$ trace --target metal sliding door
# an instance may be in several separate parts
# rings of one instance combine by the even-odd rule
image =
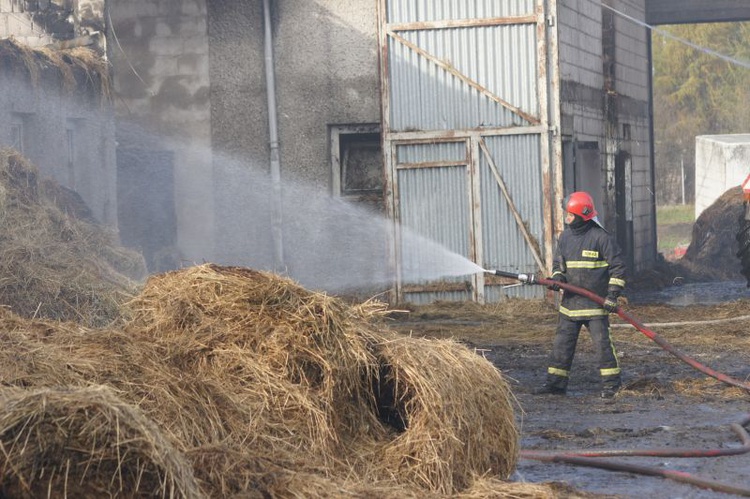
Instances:
[[[556,156],[550,119],[548,91],[556,86],[548,81],[548,18],[546,0],[516,0],[499,2],[483,0],[380,0],[380,35],[384,155],[388,214],[394,222],[394,263],[399,277],[396,288],[398,299],[419,303],[437,300],[498,300],[509,294],[525,296],[539,292],[530,288],[503,290],[501,284],[480,273],[452,275],[461,262],[448,259],[443,277],[426,271],[423,276],[412,271],[420,259],[431,253],[412,240],[423,237],[425,246],[434,243],[483,267],[526,272],[546,271],[551,255],[553,227],[551,157]]]

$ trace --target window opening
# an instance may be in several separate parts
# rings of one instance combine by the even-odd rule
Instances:
[[[383,195],[384,182],[383,161],[379,128],[377,125],[353,125],[349,126],[331,126],[331,147],[333,187],[332,195],[342,197],[354,202],[362,203],[382,212],[384,208]]]

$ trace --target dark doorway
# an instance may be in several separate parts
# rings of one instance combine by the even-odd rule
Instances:
[[[632,160],[630,154],[624,151],[619,151],[615,160],[615,210],[616,238],[618,243],[623,251],[629,269],[633,269],[634,261],[633,213],[632,206]]]
[[[176,219],[174,203],[173,153],[168,151],[152,151],[128,148],[117,150],[117,177],[118,223],[122,244],[142,252],[150,272],[159,272],[176,269],[179,265],[179,259],[175,252],[176,232]]]

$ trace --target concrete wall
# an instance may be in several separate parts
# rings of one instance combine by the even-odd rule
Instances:
[[[44,27],[36,23],[33,17],[37,10],[28,10],[26,7],[26,2],[22,0],[0,0],[0,38],[4,38],[12,36],[18,42],[31,47],[40,47],[52,43],[55,39],[52,33],[45,31]]]
[[[650,151],[651,147],[650,133],[648,33],[646,29],[592,0],[562,0],[558,3],[562,137],[574,144],[585,145],[586,149],[575,153],[578,184],[575,189],[591,190],[603,221],[610,231],[614,232],[620,217],[625,217],[622,200],[616,199],[615,170],[618,159],[629,158],[630,196],[627,213],[632,230],[631,241],[619,241],[632,252],[630,256],[636,270],[652,266],[656,255],[655,216],[653,207]],[[637,19],[643,19],[645,5],[643,0],[614,0],[606,3],[617,11]],[[598,161],[592,151],[596,147],[599,153]],[[569,171],[566,178],[573,178]]]
[[[221,2],[161,0],[112,0],[109,7],[113,23],[108,36],[117,96],[119,156],[140,163],[130,170],[142,172],[148,157],[173,157],[173,166],[177,264],[205,261],[269,268],[274,263],[271,233],[272,188],[268,175],[270,159],[267,90],[265,69],[263,3],[235,0]],[[299,198],[314,193],[330,194],[329,125],[380,122],[380,106],[378,86],[376,1],[310,1],[271,2],[281,176],[284,193],[284,242],[288,250],[299,247],[309,231],[306,221],[298,220]],[[292,251],[286,265],[295,266]]]
[[[174,198],[174,220],[164,220],[165,230],[172,230],[170,225],[176,226],[175,247],[171,249],[165,241],[162,250],[171,261],[165,265],[200,262],[213,256],[213,177],[211,151],[207,14],[205,0],[112,0],[109,4],[109,13],[112,20],[108,35],[110,54],[114,71],[114,86],[117,96],[118,148],[123,151],[121,158],[136,158],[138,167],[120,162],[121,174],[126,174],[129,168],[149,174],[142,166],[152,158],[172,158],[172,165],[160,163],[152,183],[145,182],[141,194],[147,197],[143,204],[155,204],[161,188],[165,196]],[[155,231],[146,225],[156,221],[142,220],[144,225],[134,232]],[[127,196],[138,196],[138,192],[130,192]],[[127,220],[131,224],[136,225],[139,220]],[[131,199],[127,202],[132,206],[135,200]]]
[[[750,134],[700,136],[696,137],[696,166],[695,218],[697,219],[702,212],[711,205],[723,194],[728,190],[741,184],[750,172]]]
[[[271,1],[280,153],[281,181],[284,194],[284,245],[288,250],[286,265],[300,265],[295,256],[308,235],[309,213],[300,213],[299,196],[330,195],[331,171],[329,125],[380,123],[380,97],[378,85],[377,32],[376,2],[372,0]],[[261,2],[230,0],[209,7],[212,131],[217,177],[217,223],[218,257],[224,262],[241,262],[263,267],[270,265],[269,198],[259,191],[268,190],[267,175],[270,161],[268,111],[263,50],[263,15]]]

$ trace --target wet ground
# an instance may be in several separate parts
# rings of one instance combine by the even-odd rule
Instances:
[[[505,374],[513,379],[514,391],[522,409],[522,448],[532,450],[670,449],[684,448],[697,450],[735,448],[740,446],[740,440],[729,425],[742,420],[750,410],[750,397],[739,394],[727,398],[720,389],[716,394],[687,395],[672,389],[670,382],[702,379],[699,373],[680,361],[655,349],[620,345],[618,349],[624,371],[625,389],[613,400],[600,399],[593,353],[589,348],[579,352],[567,396],[531,395],[530,389],[543,381],[543,373],[546,368],[546,348],[517,349],[495,346],[487,354]],[[538,482],[561,481],[583,491],[629,497],[696,498],[732,497],[724,493],[713,492],[660,477],[521,459],[513,480]],[[609,461],[624,462],[651,467],[657,470],[676,470],[703,478],[750,488],[750,453],[739,456],[700,458],[608,457]],[[750,372],[748,355],[719,358],[715,355],[698,355],[699,359],[744,379]]]
[[[676,284],[659,290],[645,291],[640,291],[636,293],[629,293],[629,301],[634,304],[648,304],[659,303],[668,305],[685,306],[698,304],[705,305],[717,304],[744,298],[750,298],[750,291],[745,281],[724,281],[689,283],[681,284],[681,278],[675,278]]]
[[[467,344],[496,365],[510,381],[519,406],[518,412],[524,450],[679,449],[735,449],[741,447],[740,437],[729,426],[743,420],[750,412],[750,395],[747,391],[718,382],[664,350],[633,327],[613,317],[612,337],[623,368],[624,389],[612,400],[601,400],[593,348],[584,328],[580,338],[567,396],[533,395],[531,390],[543,382],[556,318],[555,308],[545,305],[533,307],[520,301],[515,305],[463,309],[437,304],[426,310],[415,310],[398,318],[395,329],[433,337],[451,337]],[[746,288],[738,289],[740,299],[708,305],[671,305],[630,302],[627,311],[669,342],[676,350],[702,364],[745,383],[750,383],[750,319],[733,320],[750,313],[750,300]],[[631,498],[725,498],[739,496],[705,489],[662,477],[522,459],[512,480],[531,482],[564,482],[583,492]],[[611,462],[625,462],[657,470],[675,470],[700,478],[750,490],[750,452],[734,456],[700,458],[656,457],[606,457]],[[710,286],[694,287],[696,292],[705,296]]]

